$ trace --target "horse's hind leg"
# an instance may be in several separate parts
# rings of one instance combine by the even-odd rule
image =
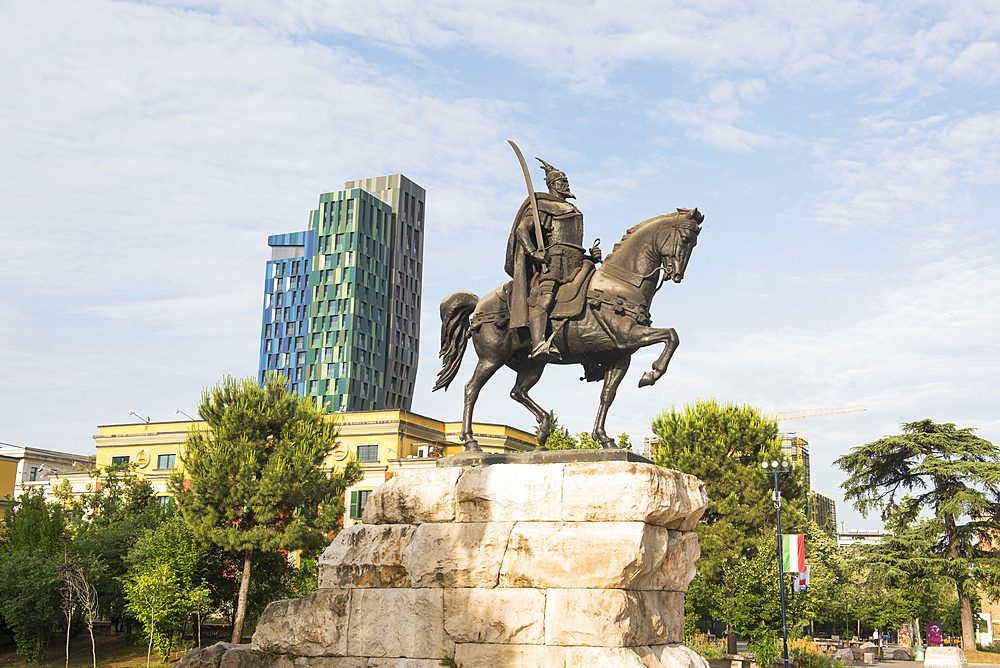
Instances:
[[[605,365],[605,375],[600,404],[592,436],[604,448],[617,448],[616,442],[605,434],[605,424],[608,411],[615,398],[617,390],[627,371],[631,360],[630,356],[624,356],[618,360]]]
[[[542,408],[528,395],[528,391],[537,383],[543,373],[545,362],[526,362],[511,365],[517,373],[517,378],[514,386],[510,393],[511,398],[525,406],[534,416],[539,426],[536,433],[539,450],[545,450],[545,444],[550,432],[550,420],[549,413]]]
[[[482,451],[474,437],[472,426],[472,419],[474,407],[482,388],[504,363],[489,359],[480,358],[470,379],[465,386],[463,424],[460,436],[465,446],[465,451]]]

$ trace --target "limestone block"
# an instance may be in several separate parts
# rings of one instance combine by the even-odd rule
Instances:
[[[290,668],[367,668],[369,665],[367,657],[294,657],[293,666]],[[272,668],[284,668],[286,667],[277,664]]]
[[[924,663],[924,668],[967,668],[968,663],[961,647],[929,647],[925,650]]]
[[[617,647],[623,647],[680,642],[683,636],[683,593],[678,592],[583,589],[548,589],[547,594],[545,624],[545,641],[547,645]]]
[[[498,522],[478,523],[423,524],[418,527],[409,546],[404,552],[404,564],[414,587],[495,587],[513,524],[508,522]]]
[[[848,648],[843,648],[838,650],[830,657],[834,660],[839,660],[842,662],[850,662],[854,661],[854,655],[852,650]]]
[[[644,658],[639,649],[646,649],[645,654],[649,655],[648,648],[590,647],[567,647],[565,668],[654,668],[659,668],[659,663],[652,663]]]
[[[709,668],[709,664],[704,658],[681,644],[674,645],[644,646],[619,648],[609,647],[567,647],[566,668]]]
[[[346,654],[350,656],[424,658],[443,657],[450,654],[453,645],[444,634],[443,603],[443,590],[435,588],[399,588],[395,589],[352,589],[349,612],[350,618]]]
[[[370,658],[365,668],[442,668],[441,659],[436,658],[432,659],[395,658],[389,659]]]
[[[368,524],[419,524],[427,522],[450,522],[455,520],[456,505],[455,488],[463,469],[455,467],[451,468],[427,469],[403,473],[392,478],[374,489],[369,496],[363,515],[363,523]]]
[[[269,604],[258,621],[252,642],[252,649],[299,656],[347,656],[347,636],[350,590],[338,589],[325,589],[317,591],[298,599],[277,601]]]
[[[254,652],[249,644],[241,644],[235,646],[230,649],[223,655],[218,668],[269,668],[271,661],[261,652]]]
[[[563,464],[536,465],[524,464],[509,464],[482,468],[464,469],[455,492],[457,499],[456,522],[466,522],[556,521],[560,519],[560,502],[562,495]]]
[[[319,564],[319,588],[458,587],[495,587],[513,523],[434,523],[418,525],[359,525],[343,530],[321,557]]]
[[[500,571],[499,587],[654,589],[685,590],[694,576],[696,560],[700,554],[696,534],[676,531],[636,521],[632,522],[521,522],[514,525]]]
[[[662,664],[663,668],[709,668],[709,664],[706,659],[681,643],[661,645],[655,645],[648,648],[653,656]]]
[[[454,657],[455,662],[464,668],[561,668],[564,664],[567,648],[542,645],[490,644],[461,644],[456,645]]]
[[[681,531],[667,530],[665,540],[660,540],[652,543],[653,554],[651,559],[653,569],[649,576],[640,578],[636,582],[634,588],[639,589],[678,591],[686,591],[696,574],[696,562],[701,556],[697,533],[693,531]]]
[[[562,521],[640,521],[685,531],[693,530],[708,504],[704,484],[696,477],[654,465],[634,462],[596,462],[565,465],[563,474]]]
[[[194,648],[183,655],[178,661],[173,664],[173,668],[218,668],[224,654],[230,649],[239,645],[223,642],[218,642],[211,646],[203,648]]]
[[[481,589],[461,588],[444,590],[444,621],[447,634],[457,643],[544,644],[545,593],[537,589]]]
[[[363,524],[343,529],[325,551],[318,562],[318,588],[365,587],[405,587],[410,585],[409,575],[404,565],[403,555],[417,528],[413,525],[397,525],[389,524],[375,525]]]

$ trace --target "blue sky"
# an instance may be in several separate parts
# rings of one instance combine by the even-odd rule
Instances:
[[[0,442],[90,453],[97,424],[128,422],[130,410],[159,421],[196,411],[200,391],[226,375],[256,372],[266,235],[303,229],[320,193],[340,188],[345,180],[401,172],[428,190],[422,355],[414,411],[448,420],[461,416],[460,392],[429,393],[437,368],[437,303],[456,288],[482,294],[504,281],[502,248],[525,187],[507,138],[566,172],[585,218],[586,236],[609,249],[629,225],[677,207],[698,207],[707,217],[683,284],[665,286],[651,308],[655,325],[676,327],[682,342],[666,376],[652,389],[635,386],[660,350],[637,353],[608,420],[608,431],[642,437],[657,411],[702,397],[749,403],[770,411],[865,404],[868,411],[781,423],[811,437],[815,488],[836,498],[846,528],[876,528],[840,501],[841,472],[830,465],[839,455],[921,418],[979,428],[979,435],[998,442],[1000,287],[997,216],[1000,175],[1000,2],[947,2],[545,2],[141,2],[91,0],[0,4],[0,92],[0,239],[6,260],[0,264]],[[591,429],[599,386],[578,382],[579,370],[552,367],[533,394],[575,432]],[[481,396],[476,419],[533,427],[527,411],[507,398],[514,374],[501,372]],[[473,365],[469,356],[456,383],[464,384]]]

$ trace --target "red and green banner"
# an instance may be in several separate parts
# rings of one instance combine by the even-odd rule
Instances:
[[[804,534],[794,534],[792,535],[782,535],[782,562],[784,572],[795,572],[802,573],[806,571],[804,547]]]

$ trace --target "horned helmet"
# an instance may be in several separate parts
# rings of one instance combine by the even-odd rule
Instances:
[[[540,158],[535,159],[542,163],[541,168],[545,170],[545,182],[551,192],[555,191],[554,184],[561,179],[566,185],[557,193],[567,197],[575,197],[570,191],[568,180],[564,173]]]

